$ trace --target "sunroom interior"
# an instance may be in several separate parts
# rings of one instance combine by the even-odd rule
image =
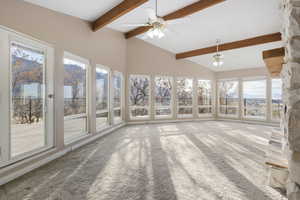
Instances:
[[[66,200],[70,199],[87,200],[212,200],[216,199],[237,200],[300,200],[300,94],[300,0],[108,0],[104,1],[66,0],[0,0],[0,200],[43,200],[47,199]]]

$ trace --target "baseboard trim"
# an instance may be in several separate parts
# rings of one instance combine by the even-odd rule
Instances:
[[[127,122],[127,125],[137,125],[150,124],[154,124],[171,123],[175,123],[192,122],[209,121],[214,121],[217,119],[213,118],[205,118],[201,119],[186,119],[170,120],[157,120],[141,121],[131,121]]]

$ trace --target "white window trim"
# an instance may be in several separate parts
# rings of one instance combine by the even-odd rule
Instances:
[[[129,116],[130,120],[147,120],[151,118],[151,106],[152,100],[151,102],[152,97],[152,93],[151,88],[152,88],[151,83],[151,76],[147,75],[131,74],[130,73],[128,80],[129,80],[128,83],[128,108]],[[149,105],[147,106],[132,106],[130,102],[130,98],[131,94],[130,95],[131,89],[130,91],[131,83],[131,79],[132,77],[136,77],[147,78],[149,81],[149,101],[148,99]],[[148,115],[146,116],[133,117],[131,111],[137,108],[138,108],[147,109],[148,111]]]
[[[84,115],[86,118],[86,131],[79,134],[78,135],[76,138],[70,137],[71,138],[66,138],[64,135],[64,142],[66,145],[79,140],[83,137],[88,135],[91,131],[90,132],[90,127],[88,122],[91,118],[90,119],[90,114],[89,107],[91,106],[90,103],[89,98],[91,97],[90,84],[91,86],[90,74],[91,66],[89,60],[76,55],[66,51],[64,53],[63,59],[63,63],[64,65],[64,60],[65,58],[68,59],[82,63],[86,65],[86,113],[82,114],[81,113],[78,117],[82,118]],[[71,118],[72,117],[68,118],[65,120],[70,120]]]

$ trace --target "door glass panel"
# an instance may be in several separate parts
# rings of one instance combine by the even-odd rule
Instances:
[[[11,141],[10,145],[11,158],[22,154],[27,153],[45,146],[46,143],[44,105],[45,87],[44,68],[45,56],[43,52],[12,42],[11,45],[11,99],[10,114],[11,118],[10,123],[10,133]]]

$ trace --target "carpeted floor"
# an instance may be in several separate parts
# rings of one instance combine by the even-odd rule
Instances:
[[[91,144],[81,148],[61,158],[10,183],[0,187],[0,200],[7,200],[100,200],[220,200],[286,200],[278,192],[265,185],[266,179],[266,172],[264,162],[264,154],[270,132],[273,128],[259,125],[251,125],[239,123],[215,121],[189,122],[183,123],[129,126],[121,129]]]

